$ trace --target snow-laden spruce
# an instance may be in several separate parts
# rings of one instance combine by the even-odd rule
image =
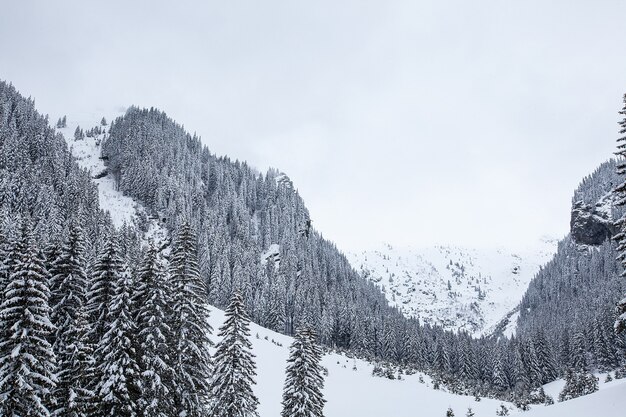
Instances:
[[[624,95],[624,106],[620,113],[625,116],[619,123],[620,127],[619,134],[622,135],[618,140],[617,150],[616,154],[618,157],[617,172],[621,177],[622,183],[616,187],[615,192],[618,196],[618,200],[617,204],[621,206],[626,206],[626,179],[623,178],[626,174],[626,95]],[[626,214],[622,218],[617,221],[616,225],[619,229],[619,233],[614,237],[619,244],[617,249],[618,253],[618,258],[621,262],[624,268],[621,275],[622,277],[626,277]],[[618,317],[615,323],[615,332],[620,333],[626,331],[626,295],[618,302],[616,309]]]
[[[46,417],[51,415],[51,394],[56,382],[55,356],[48,339],[55,329],[50,320],[48,273],[45,268],[43,255],[36,245],[28,222],[24,220],[19,239],[15,244],[16,261],[12,266],[8,285],[4,289],[2,306],[0,304],[0,328],[2,332],[0,343],[0,415],[7,416]]]
[[[90,339],[96,346],[110,327],[113,320],[113,317],[110,311],[111,301],[114,297],[116,292],[116,284],[121,274],[125,273],[126,266],[119,254],[119,249],[116,242],[116,236],[112,236],[105,242],[104,247],[93,268],[91,274],[91,282],[88,293],[87,310],[90,322]]]
[[[323,369],[320,363],[322,356],[321,348],[317,345],[315,333],[307,326],[298,331],[290,348],[290,354],[287,366],[282,405],[283,405],[282,417],[323,417],[323,409],[325,401],[322,392],[324,385]]]
[[[187,417],[206,417],[209,399],[209,379],[213,373],[209,348],[212,344],[210,337],[212,329],[208,321],[209,317],[206,286],[200,277],[197,258],[196,237],[189,224],[185,222],[180,228],[171,254],[170,267],[170,278],[173,294],[172,309],[170,323],[173,339],[171,348],[172,376],[172,385],[175,390],[171,393],[175,414]]]
[[[223,325],[219,330],[218,336],[222,338],[218,344],[214,359],[214,367],[215,371],[211,388],[212,403],[210,417],[251,417],[258,416],[257,412],[258,400],[251,387],[255,384],[256,369],[250,338],[249,321],[241,294],[236,290],[231,297],[231,301],[225,312],[226,319]]]
[[[84,247],[82,232],[79,227],[73,225],[70,229],[68,237],[55,259],[48,259],[50,276],[51,305],[52,311],[51,320],[56,329],[53,346],[58,365],[58,382],[54,394],[56,405],[55,415],[78,417],[87,415],[94,393],[88,389],[93,377],[92,372],[94,363],[92,346],[88,339],[88,323],[86,311],[86,290],[89,282],[85,270]],[[51,250],[51,257],[55,251]]]
[[[142,392],[138,402],[140,415],[156,417],[167,417],[173,414],[172,399],[169,393],[174,392],[172,376],[171,360],[172,354],[170,348],[173,338],[170,324],[172,295],[168,285],[166,272],[159,258],[158,250],[151,244],[146,253],[144,259],[137,273],[133,298],[133,304],[135,312],[136,334],[139,341],[138,356],[138,361],[141,371]]]
[[[103,326],[104,333],[98,344],[94,354],[96,365],[96,396],[97,406],[93,415],[99,417],[132,417],[137,415],[137,403],[140,392],[140,373],[136,358],[136,327],[132,315],[131,295],[132,283],[130,275],[122,268],[118,269],[120,264],[116,245],[111,241],[107,246],[105,253],[100,264],[101,272],[107,267],[113,268],[106,274],[102,273],[101,276],[107,276],[116,278],[113,284],[114,294],[108,301],[106,310],[112,320]]]

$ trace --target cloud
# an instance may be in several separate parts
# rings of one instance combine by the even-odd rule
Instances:
[[[460,1],[234,2],[54,2],[38,1],[8,2],[0,18],[0,38],[5,40],[0,58],[0,76],[14,83],[23,93],[34,96],[40,110],[54,117],[88,109],[102,112],[132,105],[160,107],[190,130],[199,133],[213,152],[243,159],[262,170],[274,166],[288,173],[307,202],[318,229],[345,249],[382,241],[418,244],[445,242],[484,245],[529,241],[542,234],[563,235],[568,230],[570,194],[583,176],[612,154],[621,96],[626,86],[626,57],[619,53],[626,30],[620,19],[626,12],[626,3],[610,1],[505,2],[497,1]]]

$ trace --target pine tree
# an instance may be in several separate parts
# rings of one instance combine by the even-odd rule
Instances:
[[[212,402],[210,416],[215,417],[249,417],[258,416],[257,410],[258,400],[253,392],[252,387],[255,383],[256,367],[254,361],[254,355],[251,351],[252,347],[250,340],[249,320],[245,311],[244,303],[240,293],[236,290],[232,295],[230,303],[225,312],[226,319],[218,335],[223,338],[217,345],[217,350],[214,357],[215,372],[211,388]]]
[[[322,369],[320,363],[322,352],[315,340],[315,335],[309,327],[305,327],[297,333],[291,346],[286,373],[286,379],[283,394],[283,406],[282,417],[323,417],[324,400],[322,392],[324,384]]]
[[[136,326],[131,314],[131,293],[132,283],[128,273],[121,272],[115,284],[115,294],[110,300],[108,309],[114,320],[106,327],[106,331],[95,351],[97,383],[96,388],[96,397],[97,405],[94,415],[100,417],[133,417],[138,415],[138,400],[140,393],[140,370],[136,360],[136,352],[133,340],[136,336]]]
[[[588,369],[586,337],[582,330],[582,329],[574,333],[573,340],[571,344],[572,348],[571,355],[571,365],[576,372],[582,372]]]
[[[620,127],[619,134],[622,135],[617,141],[618,143],[616,155],[618,156],[617,173],[623,178],[626,174],[626,95],[624,95],[624,108],[618,113],[625,116],[619,123]],[[618,260],[621,261],[623,269],[622,278],[626,277],[626,215],[615,223],[619,230],[614,239],[618,242]],[[614,326],[615,330],[618,334],[626,331],[626,295],[617,303],[616,310],[618,316]],[[618,206],[626,206],[626,179],[620,185],[616,187],[615,192],[618,197]]]
[[[114,317],[110,311],[111,301],[114,297],[116,292],[116,284],[126,268],[119,254],[119,250],[113,238],[109,238],[105,244],[102,252],[93,268],[91,280],[88,293],[87,310],[90,323],[90,340],[94,345],[98,345],[103,337],[110,327]]]
[[[504,416],[508,416],[509,414],[509,410],[504,404],[500,404],[500,406],[498,410],[496,412],[496,416],[500,416],[498,417]]]
[[[150,246],[146,254],[143,262],[137,274],[137,280],[133,297],[133,304],[136,309],[137,336],[139,340],[138,361],[142,376],[142,392],[138,404],[141,415],[145,416],[162,417],[172,415],[172,403],[169,394],[175,390],[171,382],[171,362],[169,346],[172,342],[171,328],[169,323],[171,295],[166,278],[166,273],[158,257],[158,251],[154,246]]]
[[[477,376],[477,366],[476,359],[471,347],[471,343],[464,337],[460,346],[460,362],[461,370],[460,374],[463,379],[470,384],[475,383]]]
[[[560,402],[575,398],[592,393],[598,390],[598,378],[588,372],[583,371],[579,372],[568,370],[566,377],[566,383],[559,395],[559,400]]]
[[[12,271],[12,267],[11,264],[15,257],[12,253],[14,253],[15,242],[11,242],[9,238],[5,234],[0,232],[0,306],[3,301],[3,294],[6,287],[10,281],[10,275]]]
[[[74,140],[77,141],[83,140],[85,137],[84,131],[79,127],[81,126],[77,126],[77,127],[74,134]]]
[[[173,294],[171,325],[173,337],[171,349],[172,369],[172,385],[175,389],[172,395],[175,413],[189,417],[205,417],[210,388],[208,381],[212,373],[212,368],[209,348],[212,344],[209,338],[213,328],[208,324],[209,311],[206,299],[206,287],[199,274],[195,236],[188,223],[184,223],[181,227],[171,255],[170,270],[170,278]]]
[[[532,365],[535,376],[535,385],[542,385],[554,381],[557,377],[556,368],[552,359],[550,348],[545,338],[543,331],[538,331],[533,337],[531,341]]]
[[[12,267],[10,282],[4,290],[3,302],[0,308],[0,328],[4,329],[6,338],[0,341],[0,415],[11,416],[46,417],[51,415],[51,393],[55,386],[55,358],[53,350],[47,339],[55,329],[49,319],[50,311],[49,304],[48,272],[45,270],[43,257],[35,245],[28,223],[24,222],[19,240],[15,249],[18,260]]]
[[[494,361],[493,371],[492,378],[492,384],[496,391],[500,393],[506,392],[510,387],[510,383],[504,369],[503,359],[501,351],[498,349],[497,355]]]
[[[52,308],[51,321],[57,328],[53,346],[58,365],[58,382],[54,394],[57,405],[55,413],[59,415],[77,417],[85,415],[88,411],[93,394],[88,388],[92,378],[93,362],[93,349],[88,340],[88,323],[85,309],[86,299],[85,293],[88,281],[84,268],[85,263],[82,233],[78,227],[72,226],[69,235],[58,256],[52,263],[51,292]]]

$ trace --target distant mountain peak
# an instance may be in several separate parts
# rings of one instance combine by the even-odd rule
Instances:
[[[410,247],[398,247],[386,242],[374,249],[347,253],[348,258],[354,268],[381,288],[389,302],[400,309],[405,316],[419,318],[423,323],[438,324],[449,330],[466,331],[477,336],[485,333],[496,324],[519,303],[529,283],[542,266],[552,258],[557,249],[558,239],[543,235],[535,244],[523,249],[514,249],[499,247],[484,249],[470,248],[452,245],[438,245],[420,248]]]

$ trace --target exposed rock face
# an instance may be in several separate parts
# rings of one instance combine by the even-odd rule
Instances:
[[[586,204],[581,201],[577,201],[573,206],[571,216],[570,228],[572,237],[576,243],[596,246],[611,238],[616,232],[612,217],[604,204],[599,203],[594,206]]]

